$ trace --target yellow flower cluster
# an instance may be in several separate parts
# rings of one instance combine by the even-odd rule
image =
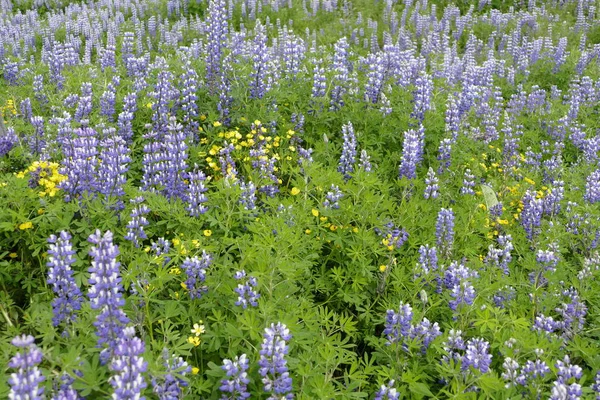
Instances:
[[[281,147],[282,143],[282,137],[278,135],[273,137],[266,134],[268,129],[262,126],[260,120],[255,120],[254,125],[261,128],[252,128],[249,133],[243,135],[238,126],[234,129],[218,133],[218,137],[233,145],[235,150],[238,151],[245,149],[249,149],[255,145],[257,141],[262,141],[267,142],[264,144],[265,154],[261,157],[265,160],[268,159],[271,152],[275,149]],[[218,160],[219,152],[224,147],[214,144],[209,148],[208,155],[205,159],[209,167],[215,171],[219,171],[220,167]],[[288,130],[286,134],[286,139],[291,139],[296,133],[292,130]],[[241,157],[242,161],[246,162],[250,160],[249,154],[246,154]],[[280,161],[281,155],[276,153],[271,156]],[[296,151],[295,146],[288,146],[287,149],[292,152]],[[285,159],[292,160],[291,156],[287,155]],[[273,169],[277,172],[277,166]]]
[[[17,174],[17,178],[25,178],[26,174],[37,173],[37,184],[44,189],[39,193],[40,197],[44,197],[47,195],[51,197],[55,196],[59,189],[57,185],[67,179],[66,176],[59,173],[59,164],[54,162],[40,161],[35,161],[25,170]]]
[[[200,335],[201,336],[204,332],[205,334],[205,327],[202,320],[200,320],[199,323],[194,324],[192,330],[191,328],[191,332],[195,335],[193,336],[189,336],[188,339],[188,343],[193,344],[195,348],[196,347],[200,345],[201,341]]]
[[[4,117],[13,116],[17,115],[17,110],[15,106],[14,100],[10,99],[8,99],[3,107],[0,107],[0,115]]]

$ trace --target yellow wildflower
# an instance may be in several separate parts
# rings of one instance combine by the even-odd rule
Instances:
[[[188,336],[188,343],[192,344],[196,347],[200,345],[200,338],[198,337],[194,337],[190,336],[189,338]]]
[[[208,229],[207,229],[203,231],[204,236],[209,237],[212,235],[212,231]]]
[[[387,265],[380,265],[379,267],[379,271],[383,273],[384,272],[386,271],[387,267]]]
[[[292,188],[290,193],[294,196],[299,194],[300,193],[300,189],[296,188],[298,187],[294,187]]]
[[[31,221],[26,221],[28,222],[22,223],[19,225],[19,229],[21,230],[27,230],[33,228],[33,225]]]
[[[319,211],[315,209],[311,209],[313,210],[311,211],[313,216],[316,217],[320,216],[319,215]]]

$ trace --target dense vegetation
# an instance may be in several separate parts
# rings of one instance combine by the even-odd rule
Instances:
[[[592,0],[517,1],[307,0],[86,0],[0,0],[0,367],[0,397],[18,399],[200,399],[348,399],[449,398],[600,399],[600,253],[600,125],[600,10]]]

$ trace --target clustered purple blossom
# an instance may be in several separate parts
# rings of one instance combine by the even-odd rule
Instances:
[[[474,186],[475,188],[475,177],[472,173],[470,169],[466,169],[464,173],[463,185],[460,190],[461,195],[475,195]]]
[[[237,271],[234,275],[235,279],[240,282],[237,287],[234,291],[238,294],[238,299],[235,304],[239,306],[240,305],[245,309],[250,305],[254,307],[258,305],[257,301],[260,296],[256,291],[258,284],[257,279],[252,276],[247,276],[245,270],[240,270],[242,271]]]
[[[192,258],[187,257],[184,261],[181,267],[185,272],[187,277],[185,284],[191,299],[200,299],[204,293],[208,292],[208,287],[204,284],[206,277],[206,272],[212,263],[212,256],[203,250],[202,254],[200,258],[196,256]]]
[[[330,189],[331,190],[327,192],[325,201],[323,203],[324,208],[340,209],[339,201],[344,195],[343,193],[337,185],[332,184]]]
[[[240,357],[236,356],[234,360],[224,359],[222,369],[226,372],[226,376],[230,379],[222,379],[220,389],[223,393],[221,400],[242,400],[250,397],[251,395],[248,391],[247,386],[250,381],[247,371],[249,367],[249,361],[246,354],[242,354]]]
[[[187,173],[188,183],[185,198],[187,204],[186,209],[191,217],[197,217],[205,213],[209,209],[205,204],[208,200],[208,199],[205,193],[209,190],[205,187],[206,175],[195,164],[193,172]]]
[[[400,395],[396,388],[394,388],[395,381],[392,378],[387,385],[381,385],[380,389],[375,395],[374,400],[398,400]]]
[[[77,318],[76,312],[80,311],[83,300],[81,292],[75,281],[71,267],[76,260],[74,256],[76,253],[73,249],[71,241],[71,235],[66,231],[61,231],[58,237],[52,234],[48,240],[50,245],[48,251],[48,284],[51,285],[56,297],[52,300],[53,314],[53,322],[54,326],[59,326],[63,321],[67,326]]]
[[[375,232],[384,238],[382,243],[389,249],[398,249],[402,247],[409,237],[408,232],[404,228],[398,227],[391,221],[384,225],[384,229],[375,228]]]
[[[292,337],[286,325],[279,322],[276,324],[272,323],[270,327],[265,328],[260,352],[259,367],[259,373],[263,378],[264,391],[271,394],[267,400],[293,399],[292,386],[292,379],[289,375],[287,364],[286,356],[289,350],[287,343]]]
[[[440,250],[441,254],[447,257],[451,254],[454,240],[454,222],[455,218],[453,210],[442,208],[438,214],[436,225],[436,245]]]
[[[143,197],[138,197],[130,200],[131,203],[136,204],[130,214],[131,219],[127,224],[127,233],[124,238],[132,242],[135,247],[139,247],[142,240],[147,239],[147,235],[143,227],[150,225],[145,216],[151,211],[148,206],[144,204],[139,204],[144,201]]]
[[[520,218],[521,223],[525,230],[528,239],[533,240],[540,232],[541,221],[543,212],[543,200],[536,198],[536,193],[531,190],[527,190],[523,198],[523,210],[521,211]]]
[[[399,169],[399,178],[405,177],[409,179],[413,179],[416,178],[416,170],[422,159],[424,148],[425,132],[422,124],[417,130],[410,130],[406,132],[405,131],[402,154],[402,158]]]
[[[117,341],[109,368],[114,374],[109,380],[110,385],[114,388],[112,398],[116,400],[130,400],[141,399],[141,392],[148,386],[143,375],[146,371],[148,363],[143,359],[142,355],[145,347],[144,342],[135,335],[135,331],[133,327],[125,327]]]
[[[354,171],[354,164],[356,160],[357,146],[357,142],[352,123],[348,122],[349,123],[342,126],[343,142],[343,146],[338,168],[338,172],[342,173],[346,180],[351,178],[351,175]]]
[[[44,387],[39,386],[45,379],[38,367],[43,358],[43,354],[35,344],[33,336],[24,335],[13,338],[11,344],[21,350],[8,362],[8,367],[17,370],[10,375],[8,382],[11,388],[9,394],[9,399],[22,400],[44,400]]]
[[[401,344],[403,348],[407,348],[407,340],[416,340],[421,346],[421,350],[425,352],[433,340],[442,334],[437,322],[432,324],[427,318],[416,324],[412,324],[413,318],[413,312],[410,304],[405,304],[401,302],[398,311],[392,310],[387,310],[385,326],[383,333],[387,338],[387,345],[391,345],[395,343]]]
[[[473,369],[477,370],[482,373],[486,373],[490,371],[490,367],[492,359],[490,352],[490,347],[488,342],[481,338],[476,338],[470,339],[465,343],[460,330],[451,330],[447,339],[443,346],[448,355],[444,356],[443,361],[448,362],[452,360],[460,362],[462,373],[467,373]]]
[[[164,349],[162,354],[163,364],[166,370],[164,375],[159,378],[153,378],[152,381],[153,392],[158,396],[159,400],[177,400],[183,398],[184,389],[190,384],[183,378],[193,369],[180,357],[177,357],[175,354],[171,355],[167,349]]]
[[[94,323],[99,346],[104,347],[101,353],[101,359],[103,363],[107,363],[114,353],[123,334],[125,327],[130,321],[122,309],[125,303],[120,273],[120,264],[116,259],[119,254],[119,248],[113,244],[113,235],[110,230],[102,234],[100,230],[96,230],[87,240],[93,244],[89,253],[93,260],[89,270],[90,274],[88,295],[92,309],[100,311]]]
[[[436,175],[432,167],[430,167],[425,180],[426,186],[424,194],[424,199],[436,199],[439,194],[439,180]]]

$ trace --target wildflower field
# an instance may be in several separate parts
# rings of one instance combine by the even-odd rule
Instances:
[[[590,0],[97,0],[0,0],[0,399],[389,399],[600,399],[600,93],[600,3]]]

